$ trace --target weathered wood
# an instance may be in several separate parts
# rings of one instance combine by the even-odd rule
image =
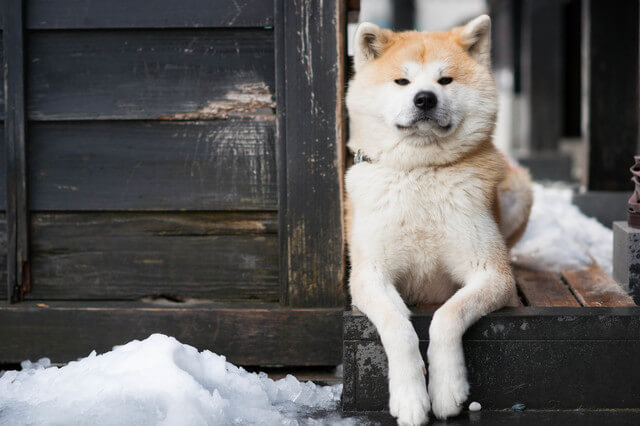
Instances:
[[[28,257],[28,219],[26,177],[25,105],[23,14],[23,0],[7,0],[4,4],[6,8],[4,15],[3,42],[4,55],[3,60],[5,82],[5,121],[4,125],[6,161],[6,185],[7,197],[6,208],[7,238],[7,296],[12,301],[21,300],[30,289]]]
[[[4,81],[2,81],[2,84],[0,84],[0,120],[3,120],[5,115],[5,93],[4,95],[5,88]],[[0,30],[0,63],[4,65],[4,50],[3,31]],[[0,19],[0,29],[3,21],[3,19]],[[4,71],[2,74],[3,78],[1,80],[4,80]],[[1,8],[2,3],[0,3]]]
[[[415,29],[415,23],[416,9],[415,0],[394,0],[392,3],[392,16],[393,22],[392,26],[394,31],[403,31]]]
[[[7,148],[4,140],[5,134],[4,127],[4,123],[0,120],[0,211],[6,210],[7,188],[6,158]],[[0,107],[4,112],[3,102]],[[0,55],[0,64],[2,59]],[[0,286],[4,286],[1,283]],[[0,40],[1,43],[1,37]]]
[[[283,306],[287,306],[289,297],[288,280],[288,273],[289,261],[287,251],[289,235],[286,231],[288,225],[287,210],[287,165],[286,146],[287,142],[286,135],[286,74],[285,70],[286,64],[285,10],[284,5],[286,0],[275,0],[275,22],[274,33],[275,67],[276,118],[276,141],[275,148],[277,167],[278,197],[278,226],[280,231],[278,235],[279,241],[279,265],[280,301]]]
[[[640,368],[635,361],[640,355],[640,308],[542,308],[524,307],[503,309],[481,319],[467,331],[464,337],[465,362],[471,387],[471,394],[468,401],[480,401],[484,409],[506,409],[517,403],[524,403],[530,409],[618,408],[635,408],[640,397],[640,383],[628,378],[640,375]],[[387,377],[387,359],[374,327],[364,316],[346,313],[344,325],[344,370],[343,411],[385,410],[388,402]],[[425,355],[428,342],[428,332],[433,310],[415,311],[412,320],[420,339],[421,354]]]
[[[526,136],[531,150],[535,151],[556,150],[562,133],[563,119],[563,46],[561,42],[563,35],[563,12],[564,2],[555,0],[524,0],[522,6],[521,71],[523,96],[525,101],[527,114],[525,122]]]
[[[147,122],[131,121],[109,122],[36,122],[29,126],[30,207],[35,210],[237,210],[277,210],[277,193],[274,127],[274,121],[219,120],[211,122]]]
[[[279,299],[276,217],[274,213],[221,213],[37,213],[32,215],[32,256],[33,290],[28,299],[88,300],[123,300],[159,295],[169,295],[179,298],[198,298],[228,300],[252,300],[275,301]]]
[[[630,191],[632,187],[629,182],[628,167],[633,164],[633,155],[638,153],[639,82],[639,7],[637,1],[621,2],[613,7],[609,0],[583,0],[582,32],[583,36],[582,56],[583,112],[583,136],[588,144],[588,167],[586,181],[588,190],[611,190]]]
[[[26,359],[36,359],[46,356],[54,362],[67,362],[89,354],[91,350],[103,352],[132,339],[143,339],[153,333],[164,333],[201,350],[206,349],[225,355],[230,362],[246,365],[337,365],[341,359],[341,335],[342,309],[281,309],[273,305],[241,306],[205,304],[175,304],[171,306],[162,306],[140,302],[118,303],[107,302],[95,303],[48,302],[44,303],[26,302],[18,305],[0,305],[0,362],[15,362]]]
[[[172,0],[154,0],[153,5],[144,0],[112,0],[108,2],[97,0],[30,0],[27,7],[26,24],[28,29],[80,29],[103,28],[164,28],[187,27],[258,27],[273,26],[274,1],[262,0],[244,0],[238,1],[216,0],[183,0],[179,2]]]
[[[597,264],[594,264],[585,269],[579,270],[564,270],[562,274],[564,278],[582,304],[589,307],[612,306],[636,306],[632,298]]]
[[[514,268],[514,275],[526,305],[531,306],[562,307],[560,306],[575,307],[579,307],[580,303],[576,299],[569,289],[561,280],[557,273],[550,271],[538,271],[519,268]]]
[[[285,99],[287,111],[285,128],[286,176],[287,185],[279,190],[286,192],[286,226],[282,231],[286,236],[287,279],[289,304],[294,307],[319,306],[331,307],[344,305],[344,245],[342,231],[341,181],[343,174],[343,111],[340,106],[343,98],[344,58],[344,42],[339,34],[344,34],[345,2],[341,0],[328,0],[323,2],[296,0],[284,2],[286,50],[284,56],[286,94]]]
[[[7,283],[7,235],[6,218],[4,212],[0,212],[0,283]],[[7,300],[8,296],[7,286],[0,284],[0,300]]]
[[[210,120],[238,117],[273,119],[274,102],[272,98],[274,83],[273,31],[269,30],[244,30],[166,29],[158,30],[35,31],[30,34],[28,50],[29,71],[28,86],[28,113],[30,119],[51,120],[131,119]]]

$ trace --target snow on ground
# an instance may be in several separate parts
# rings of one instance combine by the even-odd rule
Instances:
[[[596,261],[607,273],[611,274],[612,268],[613,234],[611,229],[605,227],[595,219],[585,216],[572,202],[572,189],[552,186],[547,187],[534,183],[534,201],[528,226],[522,238],[511,251],[513,261],[521,265],[536,269],[578,269]]]
[[[291,375],[276,381],[269,379],[265,373],[250,373],[227,362],[224,357],[206,350],[201,352],[170,337],[155,334],[142,341],[133,341],[100,355],[93,352],[87,357],[58,368],[50,366],[49,360],[44,359],[36,363],[24,362],[22,371],[7,371],[0,378],[0,425],[147,425],[284,425],[354,423],[355,419],[340,419],[336,411],[343,385],[319,386],[309,382],[300,382]]]

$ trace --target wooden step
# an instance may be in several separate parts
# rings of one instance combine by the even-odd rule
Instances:
[[[469,329],[463,338],[471,392],[469,401],[479,401],[485,409],[507,409],[519,402],[532,409],[637,409],[640,395],[640,362],[640,310],[619,286],[596,264],[584,270],[556,272],[515,269],[514,273],[524,306],[504,309],[484,317]],[[345,312],[343,351],[344,374],[343,409],[347,412],[381,411],[388,410],[387,359],[374,326],[359,311]],[[437,306],[414,308],[412,321],[420,340],[421,353],[425,355],[428,342],[428,327]]]

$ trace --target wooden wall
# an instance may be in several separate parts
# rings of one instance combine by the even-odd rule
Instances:
[[[11,110],[10,143],[0,152],[0,168],[8,154],[10,169],[1,169],[0,201],[12,200],[8,218],[8,272],[9,291],[2,289],[1,297],[30,300],[133,300],[149,296],[277,303],[294,307],[342,307],[344,300],[342,282],[344,267],[341,201],[344,127],[342,121],[345,3],[337,0],[296,2],[252,0],[239,2],[192,0],[158,0],[151,9],[145,0],[6,0],[1,7],[11,55],[5,63],[13,77],[7,97],[0,87],[2,116]]]

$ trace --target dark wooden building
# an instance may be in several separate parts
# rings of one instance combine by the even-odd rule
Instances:
[[[307,1],[140,0],[1,0],[0,5],[0,60],[5,68],[0,93],[0,188],[1,228],[0,293],[0,363],[47,356],[62,362],[157,332],[173,335],[184,342],[227,355],[230,361],[243,364],[335,365],[341,361],[341,316],[345,306],[341,194],[344,128],[341,100],[343,96],[345,3],[341,0]]]

